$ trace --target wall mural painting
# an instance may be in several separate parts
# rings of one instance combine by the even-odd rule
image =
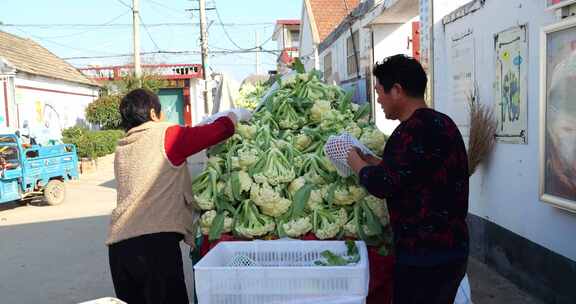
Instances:
[[[496,34],[494,38],[496,59],[495,62],[496,71],[495,96],[495,108],[498,125],[496,136],[498,141],[503,142],[517,144],[527,144],[527,138],[528,110],[527,106],[528,76],[528,61],[527,63],[528,44],[526,26],[519,26]]]
[[[576,91],[576,21],[569,20],[545,28],[542,33],[542,49],[541,106],[540,153],[541,157],[540,166],[540,192],[542,200],[553,204],[561,208],[576,212],[576,102],[574,98]]]

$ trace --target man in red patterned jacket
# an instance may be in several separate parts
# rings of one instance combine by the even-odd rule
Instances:
[[[447,115],[428,108],[424,100],[427,77],[421,65],[415,59],[402,55],[396,55],[387,58],[375,66],[373,73],[378,81],[376,88],[379,103],[388,119],[400,120],[400,124],[390,136],[381,159],[361,154],[358,149],[352,149],[348,156],[348,163],[358,175],[360,182],[370,194],[386,200],[394,236],[395,263],[394,276],[394,304],[428,303],[452,304],[460,283],[466,272],[468,252],[468,232],[465,220],[468,212],[468,167],[466,149],[461,135],[455,124]]]

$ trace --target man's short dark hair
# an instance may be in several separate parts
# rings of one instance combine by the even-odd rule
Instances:
[[[158,96],[154,93],[146,89],[134,89],[123,97],[119,108],[121,116],[121,127],[127,131],[142,124],[151,120],[150,110],[153,109],[157,115],[160,115],[161,107]]]
[[[395,55],[386,58],[380,63],[377,62],[373,70],[373,74],[384,89],[387,94],[390,91],[394,84],[400,84],[408,96],[416,98],[423,98],[424,96],[427,84],[427,76],[421,64],[415,59],[402,54]]]

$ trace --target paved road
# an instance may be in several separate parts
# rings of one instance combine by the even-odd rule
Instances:
[[[77,303],[88,300],[114,295],[108,264],[106,247],[104,243],[110,211],[115,207],[116,195],[111,156],[100,161],[97,173],[83,176],[80,181],[70,182],[67,186],[67,201],[59,206],[46,206],[30,205],[22,206],[11,204],[0,209],[0,304],[26,304],[30,303],[55,304]],[[185,257],[185,270],[191,269],[189,259]],[[186,276],[190,279],[193,274],[189,270]]]

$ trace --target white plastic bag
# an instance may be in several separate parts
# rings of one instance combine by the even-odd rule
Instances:
[[[467,273],[461,282],[456,295],[454,302],[454,304],[473,304],[472,300],[471,299],[471,294],[469,282]]]
[[[343,133],[337,136],[330,136],[324,146],[324,151],[327,157],[335,167],[339,175],[343,177],[348,177],[353,173],[352,169],[348,165],[347,159],[349,151],[354,147],[358,148],[365,154],[375,155],[371,151],[354,137],[347,133]]]

